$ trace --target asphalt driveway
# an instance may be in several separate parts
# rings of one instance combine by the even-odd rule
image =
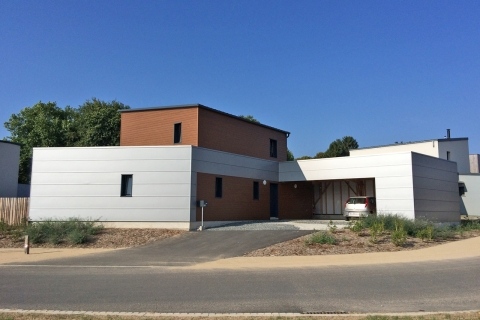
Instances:
[[[57,265],[80,266],[184,266],[226,258],[237,257],[254,250],[299,237],[314,232],[309,230],[272,230],[250,231],[230,231],[200,232],[190,232],[174,237],[162,240],[143,246],[84,256],[28,263],[28,265]]]

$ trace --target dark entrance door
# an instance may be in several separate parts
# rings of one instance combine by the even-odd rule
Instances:
[[[270,217],[277,218],[278,218],[278,184],[271,183],[270,186]]]

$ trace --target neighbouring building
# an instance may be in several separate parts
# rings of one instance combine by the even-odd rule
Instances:
[[[460,221],[459,172],[463,174],[468,166],[468,139],[439,139],[416,143],[355,150],[350,157],[293,161],[287,161],[287,141],[289,132],[253,122],[198,104],[143,109],[122,110],[121,115],[121,138],[119,147],[63,148],[35,148],[33,157],[30,217],[34,221],[49,218],[66,219],[72,216],[100,220],[112,226],[133,227],[162,227],[194,229],[200,225],[201,210],[197,203],[202,199],[208,203],[204,210],[204,218],[206,226],[241,220],[294,219],[328,219],[341,218],[344,203],[351,195],[371,195],[377,197],[377,210],[381,213],[399,214],[409,218],[425,218],[438,222],[456,222]]]
[[[18,181],[19,171],[20,145],[15,143],[0,140],[0,197],[17,197],[18,190],[19,186]]]

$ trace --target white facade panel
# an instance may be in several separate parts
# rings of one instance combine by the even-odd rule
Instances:
[[[100,219],[104,221],[170,221],[189,222],[191,217],[191,205],[192,201],[191,188],[192,178],[191,169],[191,146],[177,146],[173,147],[127,147],[83,148],[34,148],[30,210],[30,218],[35,221],[49,218],[60,219],[67,219],[74,216],[82,218]],[[121,177],[126,174],[133,176],[132,197],[121,197]]]
[[[391,145],[374,147],[368,148],[354,149],[350,150],[350,156],[352,157],[369,155],[378,154],[384,154],[406,152],[415,152],[427,155],[434,157],[438,157],[438,144],[437,140],[432,140],[430,141],[426,141],[410,143],[400,143]]]
[[[439,141],[439,158],[449,160],[457,163],[458,172],[462,174],[466,174],[470,173],[469,148],[468,143],[468,139],[444,139]]]
[[[19,160],[20,158],[20,146],[16,144],[2,141],[0,141],[0,197],[17,197],[18,189]]]
[[[460,182],[464,185],[465,189],[465,193],[460,197],[460,206],[461,214],[472,216],[480,216],[480,174],[470,174],[468,175],[460,175],[459,178]]]

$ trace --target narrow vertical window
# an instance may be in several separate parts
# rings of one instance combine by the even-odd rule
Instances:
[[[121,196],[124,197],[131,197],[132,195],[133,175],[122,175],[121,178]]]
[[[259,182],[255,181],[253,183],[253,199],[255,200],[259,200]]]
[[[178,123],[174,124],[174,143],[180,143],[181,141],[181,123]]]
[[[218,178],[218,176],[215,181],[215,197],[218,198],[222,198],[223,194],[222,185],[222,178]]]
[[[450,151],[448,151],[447,150],[446,155],[447,160],[450,160]]]
[[[273,139],[270,139],[270,157],[277,158],[277,141]]]

